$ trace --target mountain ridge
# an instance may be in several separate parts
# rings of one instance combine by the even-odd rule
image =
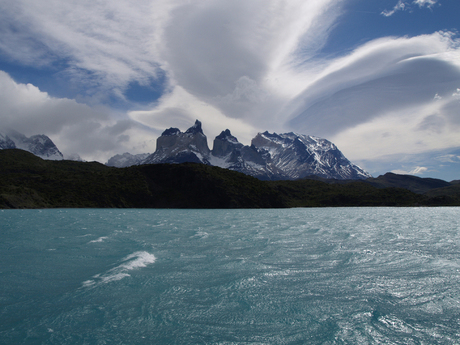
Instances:
[[[195,124],[184,132],[174,127],[165,130],[157,140],[157,147],[155,152],[144,159],[135,160],[134,154],[130,156],[133,165],[194,162],[220,167],[244,173],[262,180],[280,180],[287,179],[292,180],[314,175],[326,178],[347,179],[365,179],[371,177],[370,174],[348,160],[333,143],[325,139],[291,132],[281,134],[265,132],[257,134],[252,140],[249,146],[241,144],[236,137],[232,135],[229,129],[224,130],[214,139],[212,151],[208,146],[206,137],[203,132],[201,122],[197,119]],[[126,167],[112,157],[109,166]]]

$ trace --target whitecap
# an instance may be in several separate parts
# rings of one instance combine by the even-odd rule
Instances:
[[[82,287],[91,287],[97,284],[103,284],[111,282],[118,281],[131,275],[127,272],[137,269],[142,268],[154,263],[156,261],[156,257],[152,254],[145,251],[139,251],[131,254],[122,259],[122,264],[116,267],[109,270],[103,274],[98,274],[94,275],[92,280],[88,280],[82,283]]]
[[[155,262],[156,261],[156,257],[152,254],[149,253],[145,251],[140,251],[133,253],[124,258],[125,259],[121,260],[126,262],[113,270],[117,269],[130,270],[138,268],[145,267],[149,264],[151,264]]]

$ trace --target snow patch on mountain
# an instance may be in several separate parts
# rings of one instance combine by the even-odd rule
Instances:
[[[3,133],[0,133],[0,149],[13,149],[15,148],[24,150],[32,153],[41,158],[51,160],[63,160],[64,158],[63,154],[59,150],[49,137],[45,135],[35,135],[28,137],[16,131],[12,130],[9,130]]]

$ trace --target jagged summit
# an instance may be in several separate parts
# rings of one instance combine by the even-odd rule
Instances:
[[[155,152],[136,164],[173,163],[194,162],[217,166],[237,171],[265,180],[296,179],[314,175],[326,178],[341,179],[365,179],[372,176],[348,160],[333,143],[325,139],[291,132],[282,134],[265,132],[257,134],[252,140],[250,146],[243,145],[228,129],[224,130],[214,139],[212,151],[208,148],[206,137],[203,132],[201,122],[196,120],[195,124],[183,133],[177,128],[168,128],[157,140],[157,148]]]
[[[139,164],[173,163],[193,162],[206,164],[210,164],[209,160],[211,152],[207,144],[207,139],[202,130],[200,121],[196,120],[195,124],[184,133],[182,133],[178,128],[171,128],[163,132],[163,133],[157,140],[157,146],[156,151]]]
[[[192,134],[190,135],[200,134],[204,135],[203,131],[202,130],[202,125],[200,121],[198,120],[196,120],[195,124],[186,131],[185,134]]]
[[[212,153],[213,156],[222,158],[242,147],[243,147],[243,144],[239,143],[236,137],[232,136],[229,129],[225,129],[227,130],[223,131],[214,139]]]
[[[238,142],[237,138],[232,135],[229,129],[227,129],[223,131],[214,139],[223,140],[227,140],[227,141],[236,143]]]

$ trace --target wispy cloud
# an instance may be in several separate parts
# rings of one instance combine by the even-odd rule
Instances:
[[[390,10],[385,10],[380,13],[385,17],[389,17],[399,11],[412,11],[412,10],[415,4],[416,5],[420,8],[421,8],[425,7],[430,9],[439,1],[435,0],[415,0],[411,2],[410,2],[399,0],[397,4]]]
[[[397,4],[394,6],[392,10],[384,10],[381,14],[387,17],[391,16],[398,11],[403,11],[406,9],[407,5],[407,3],[402,1],[403,0],[399,0]]]
[[[438,161],[444,163],[460,163],[460,157],[459,155],[451,154],[445,154],[447,155],[442,155],[435,158]]]
[[[392,171],[392,172],[397,174],[412,175],[419,175],[424,173],[429,169],[425,167],[423,167],[418,166],[408,171],[404,170],[397,169]]]
[[[430,8],[435,5],[438,1],[439,0],[416,0],[412,2],[420,7],[420,8],[425,7]]]
[[[418,166],[410,170],[404,170],[398,169],[391,171],[396,174],[409,175],[421,175],[427,171],[429,169],[425,167],[420,167]]]

